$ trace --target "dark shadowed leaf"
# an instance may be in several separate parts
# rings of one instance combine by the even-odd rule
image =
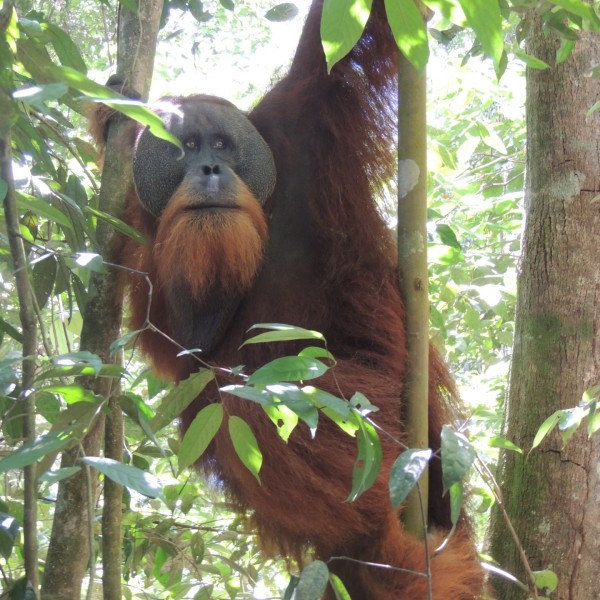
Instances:
[[[273,7],[265,14],[265,18],[270,21],[275,22],[279,22],[288,21],[294,18],[298,15],[298,9],[296,5],[292,3],[283,3]]]
[[[316,560],[303,569],[296,588],[295,600],[320,600],[325,592],[329,578],[329,571],[327,565],[320,560]]]
[[[390,474],[389,486],[391,499],[394,510],[398,508],[405,499],[416,484],[427,467],[432,453],[430,449],[408,449],[400,454],[393,465]]]
[[[444,426],[442,430],[441,439],[441,452],[443,476],[444,493],[448,490],[456,483],[462,482],[471,466],[475,458],[475,452],[470,442],[463,434],[456,432],[448,426]]]

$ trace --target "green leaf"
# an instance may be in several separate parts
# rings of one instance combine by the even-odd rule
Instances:
[[[324,348],[311,346],[305,348],[298,353],[298,356],[304,357],[315,358],[322,358],[330,360],[335,364],[335,359],[333,355],[329,351]]]
[[[283,595],[283,600],[294,600],[295,597],[294,594],[298,585],[299,580],[300,582],[300,578],[292,575]]]
[[[351,597],[347,590],[342,581],[338,576],[333,573],[329,573],[329,582],[334,592],[335,598],[337,600],[351,600]]]
[[[0,461],[0,474],[10,470],[19,469],[32,464],[36,462],[43,457],[64,447],[71,442],[70,430],[66,430],[59,432],[51,432],[38,437],[31,441],[26,442],[18,449],[1,460]]]
[[[349,417],[351,410],[351,405],[347,401],[337,397],[330,393],[311,386],[304,386],[301,390],[319,410],[326,408],[338,414],[341,418],[346,419]]]
[[[249,331],[255,329],[270,329],[271,331],[259,334],[245,341],[242,346],[249,344],[272,342],[297,340],[316,339],[325,341],[324,336],[317,331],[309,330],[299,327],[284,324],[266,323],[253,325]]]
[[[551,0],[553,4],[564,9],[573,14],[581,17],[587,21],[590,24],[593,31],[600,31],[600,20],[594,8],[589,4],[580,0]]]
[[[86,389],[80,385],[74,384],[64,385],[60,385],[50,385],[39,388],[39,391],[44,391],[60,395],[67,404],[74,404],[79,402],[98,403],[98,399],[91,390]]]
[[[83,457],[80,461],[94,468],[117,483],[150,498],[162,497],[162,487],[156,478],[152,475],[135,467],[120,462],[113,459],[101,457]]]
[[[370,14],[373,0],[324,0],[321,21],[321,37],[326,59],[328,72],[330,72],[334,65],[350,52],[361,37]]]
[[[455,233],[452,228],[448,225],[444,224],[438,224],[436,229],[441,241],[444,245],[456,248],[460,250],[462,249],[461,245]]]
[[[311,380],[319,377],[325,373],[329,367],[317,359],[313,359],[308,357],[292,356],[287,356],[278,358],[257,369],[248,379],[248,383],[253,384],[267,385],[282,382]]]
[[[89,213],[113,227],[117,231],[123,234],[141,244],[145,244],[145,239],[143,235],[123,221],[109,214],[92,207],[86,205],[85,212]]]
[[[542,60],[530,55],[519,49],[515,49],[513,53],[529,67],[538,70],[544,70],[549,68],[548,64]]]
[[[380,409],[371,403],[365,395],[360,392],[357,392],[351,397],[350,402],[351,406],[355,408],[362,416],[366,416],[372,412],[376,412]]]
[[[18,100],[43,112],[47,112],[43,103],[58,99],[68,92],[68,86],[63,82],[57,82],[43,85],[29,86],[19,89],[13,92],[12,97],[16,100]]]
[[[73,475],[79,472],[82,469],[78,466],[71,467],[60,468],[54,471],[48,471],[38,476],[38,481],[47,483],[52,484],[56,483]]]
[[[22,334],[9,323],[0,317],[0,331],[1,331],[7,334],[20,344],[24,343],[23,342],[23,338]]]
[[[490,439],[489,443],[490,447],[499,448],[507,450],[514,451],[520,454],[523,454],[523,450],[512,442],[503,437],[499,436],[494,436]]]
[[[463,486],[462,481],[454,483],[449,489],[451,521],[454,526],[457,523],[461,513],[463,502],[464,493],[463,492]]]
[[[271,8],[265,15],[265,18],[270,21],[275,22],[282,22],[291,20],[297,16],[299,11],[296,5],[292,3],[282,3]]]
[[[53,290],[57,272],[57,260],[53,254],[48,254],[41,260],[34,265],[32,269],[32,283],[36,301],[40,309],[44,307],[51,295]]]
[[[391,500],[393,509],[396,510],[405,499],[416,484],[427,467],[432,454],[431,449],[408,449],[400,454],[391,468],[389,486]]]
[[[0,511],[0,553],[6,561],[10,558],[14,545],[14,543],[20,532],[20,528],[17,520],[14,516]]]
[[[550,570],[544,570],[540,571],[533,571],[536,587],[549,593],[555,591],[557,587],[558,583],[558,579],[557,574]]]
[[[262,465],[263,457],[258,445],[257,441],[249,425],[242,419],[234,415],[229,418],[228,427],[231,440],[237,455],[246,467],[260,483],[259,473]]]
[[[346,501],[353,501],[370,488],[376,480],[379,470],[382,458],[382,452],[381,445],[376,429],[368,422],[362,418],[358,420],[359,428],[356,433],[358,450],[357,456],[353,470],[353,474],[352,489]]]
[[[262,408],[277,428],[277,432],[282,439],[287,442],[291,434],[297,425],[299,419],[298,415],[286,406],[282,404],[278,406],[272,405],[267,405]]]
[[[316,560],[305,567],[300,575],[296,589],[295,600],[320,600],[325,592],[329,578],[329,570],[326,564],[320,560]]]
[[[178,383],[162,400],[156,411],[154,418],[150,422],[150,426],[153,431],[156,432],[165,427],[177,418],[214,378],[213,372],[208,369],[201,369],[198,373],[192,374],[189,378]]]
[[[194,18],[200,23],[204,23],[208,21],[212,18],[212,14],[204,10],[203,2],[200,0],[189,0],[189,11]]]
[[[272,396],[272,398],[298,415],[308,426],[313,436],[318,424],[319,413],[312,401],[310,397],[294,384],[278,384],[267,386],[267,389]]]
[[[126,347],[133,341],[137,339],[137,338],[144,329],[130,331],[125,334],[112,342],[109,347],[110,353],[113,355],[117,354],[120,350]]]
[[[274,401],[270,392],[266,388],[241,385],[230,385],[220,388],[220,392],[228,393],[237,397],[255,402],[264,406],[274,405]]]
[[[561,44],[559,48],[556,53],[556,60],[557,64],[560,64],[568,59],[572,52],[575,46],[575,42],[561,37]]]
[[[560,421],[563,415],[563,410],[558,410],[547,418],[542,424],[539,428],[534,438],[531,449],[530,451],[536,448],[543,440],[556,426]]]
[[[210,404],[202,409],[196,416],[185,433],[181,443],[178,455],[178,463],[180,471],[197,461],[209,445],[220,428],[223,418],[224,411],[221,403]]]
[[[41,25],[46,34],[46,36],[51,43],[61,64],[74,69],[84,74],[87,73],[87,68],[85,63],[79,52],[77,45],[73,41],[61,28],[54,24],[45,22]]]
[[[462,434],[453,430],[445,424],[442,429],[441,438],[441,451],[444,493],[448,490],[456,483],[462,482],[473,462],[475,458],[475,452],[469,440]]]
[[[459,0],[465,16],[468,26],[472,28],[485,53],[493,59],[496,72],[499,75],[501,71],[501,61],[503,54],[504,48],[501,11],[499,7],[498,0]]]
[[[592,436],[594,433],[600,429],[600,412],[598,409],[598,404],[596,400],[589,403],[588,429],[588,436]]]
[[[385,0],[385,6],[388,19],[398,47],[403,54],[417,70],[421,71],[427,63],[429,56],[429,50],[427,32],[425,22],[419,9],[413,0]]]
[[[38,216],[57,223],[67,229],[73,229],[73,223],[64,213],[44,200],[21,192],[17,192],[17,205],[20,210],[29,210]]]

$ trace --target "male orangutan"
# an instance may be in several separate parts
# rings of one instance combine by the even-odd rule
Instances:
[[[323,332],[338,363],[331,373],[316,381],[316,386],[347,398],[360,390],[380,409],[373,418],[397,439],[402,437],[401,404],[406,352],[403,305],[398,291],[395,244],[373,200],[394,171],[394,150],[397,49],[383,13],[383,2],[376,1],[365,34],[352,52],[327,75],[319,30],[321,7],[318,1],[313,4],[290,71],[247,116],[223,99],[201,95],[163,99],[157,108],[169,130],[182,141],[186,156],[178,161],[179,150],[131,122],[130,142],[135,186],[131,191],[126,220],[145,235],[147,244],[124,241],[119,258],[124,265],[148,274],[154,286],[149,320],[185,348],[201,348],[203,360],[222,366],[244,365],[247,373],[271,359],[298,350],[281,343],[240,346],[250,325],[263,322],[290,323]],[[342,578],[353,600],[420,600],[427,597],[425,545],[405,532],[398,514],[391,507],[388,489],[389,470],[402,448],[382,435],[383,463],[375,485],[355,502],[346,502],[356,455],[355,440],[324,417],[313,440],[304,425],[299,425],[285,444],[259,405],[219,392],[215,387],[204,391],[181,417],[184,430],[201,408],[212,402],[223,402],[228,415],[239,415],[251,426],[264,457],[259,484],[237,457],[226,431],[218,433],[204,460],[206,468],[217,474],[240,509],[250,511],[264,549],[297,559],[310,550]],[[482,572],[467,527],[459,528],[443,551],[431,557],[433,596],[436,600],[476,599],[482,588]],[[178,382],[197,369],[198,362],[153,331],[141,333],[141,345],[157,372]],[[447,417],[441,396],[451,385],[445,366],[432,349],[430,372],[430,446],[439,450],[441,427]],[[430,550],[438,547],[450,525],[449,508],[442,494],[440,461],[436,457],[430,466]],[[129,276],[133,328],[141,328],[146,321],[149,295],[146,280],[138,275]],[[109,118],[106,108],[98,109],[94,130],[102,146]],[[389,565],[398,569],[367,565],[357,561]]]

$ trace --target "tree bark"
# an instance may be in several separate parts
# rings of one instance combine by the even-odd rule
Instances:
[[[405,306],[407,342],[407,358],[405,370],[403,416],[406,420],[407,440],[408,448],[429,448],[428,411],[429,379],[429,311],[427,245],[427,141],[426,118],[426,78],[425,69],[420,73],[404,56],[400,55],[398,71],[399,98],[398,115],[399,142],[398,185],[398,263],[400,287]],[[419,490],[413,488],[403,511],[403,519],[408,531],[424,539],[426,534],[428,507],[428,473],[426,470],[419,480]]]
[[[90,508],[88,499],[96,496],[97,478],[93,469],[60,482],[42,592],[45,599],[80,600],[83,575],[90,560],[89,514]],[[139,0],[138,14],[122,9],[119,21],[117,75],[146,100],[149,92],[163,0]],[[110,270],[104,275],[94,274],[90,283],[91,299],[86,308],[80,348],[98,354],[105,363],[116,361],[110,352],[110,344],[120,336],[121,316],[121,299],[118,295],[117,272]],[[104,505],[102,529],[103,549],[103,597],[110,600],[121,598],[121,537],[122,487],[106,478],[104,488]],[[119,143],[119,130],[123,123],[116,122],[110,129],[107,143],[99,205],[101,211],[120,216],[124,208],[131,179],[131,163]],[[123,435],[122,413],[119,403],[117,383],[105,378],[89,382],[89,387],[106,400],[109,406],[109,416],[106,422],[105,455],[120,460],[122,455]],[[99,421],[83,442],[83,454],[95,456],[100,453],[104,423]],[[108,256],[113,237],[112,227],[100,222],[96,232],[96,248],[104,257]],[[61,466],[76,463],[82,451],[78,448],[63,455]]]
[[[526,221],[518,289],[515,339],[506,418],[506,435],[527,453],[541,423],[557,410],[576,407],[585,389],[598,382],[600,375],[600,169],[600,113],[586,114],[598,98],[598,81],[586,75],[600,57],[600,37],[595,33],[582,32],[570,59],[559,65],[554,58],[560,41],[542,30],[542,19],[535,14],[532,19],[527,51],[550,65],[549,70],[527,70],[527,137]],[[600,599],[597,577],[600,554],[600,472],[598,468],[600,449],[597,436],[589,440],[584,426],[564,448],[558,431],[553,432],[539,447],[526,456],[506,452],[501,458],[500,477],[507,510],[533,570],[551,569],[559,576],[558,590],[551,596],[560,600]],[[495,513],[492,528],[492,552],[501,567],[524,581],[524,571],[517,548],[505,530],[500,514]],[[524,599],[528,595],[508,582],[496,580],[497,597],[505,600]]]
[[[0,133],[0,179],[6,184],[6,193],[3,204],[4,214],[19,301],[19,311],[23,337],[22,350],[23,355],[20,402],[23,426],[23,437],[25,441],[32,441],[35,437],[36,424],[35,419],[36,412],[34,388],[38,340],[37,322],[34,307],[34,299],[29,277],[29,267],[26,252],[20,232],[19,216],[17,208],[12,167],[11,140],[9,132],[4,137]],[[37,486],[36,463],[23,468],[24,490],[24,513],[23,524],[24,562],[26,577],[37,597],[39,584],[38,569],[37,514]]]

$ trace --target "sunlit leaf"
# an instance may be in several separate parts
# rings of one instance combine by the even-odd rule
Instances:
[[[502,24],[502,17],[499,6],[498,0],[459,0],[465,16],[467,23],[473,30],[484,51],[488,56],[492,57],[497,74],[501,73],[501,61],[504,50],[504,46]]]
[[[228,427],[232,443],[237,455],[245,466],[260,483],[260,479],[259,475],[262,464],[263,458],[256,439],[249,425],[242,419],[234,415],[229,418]]]
[[[299,327],[284,324],[265,323],[255,325],[249,329],[270,329],[270,331],[260,334],[246,340],[242,345],[261,343],[284,341],[299,340],[315,339],[324,341],[324,336],[317,331],[309,330]]]
[[[558,585],[558,578],[555,572],[548,570],[544,570],[540,571],[533,571],[536,587],[547,592],[551,592],[555,591]]]
[[[180,382],[162,399],[160,404],[156,409],[154,418],[150,422],[150,426],[154,432],[156,432],[173,422],[214,378],[213,372],[207,369],[202,369],[187,379]]]
[[[537,447],[550,432],[557,426],[561,419],[563,414],[563,410],[558,410],[547,418],[542,424],[539,428],[534,438],[531,449],[532,450]]]
[[[371,11],[372,0],[324,0],[321,21],[321,37],[326,59],[328,72],[330,72],[334,65],[350,52],[359,40],[362,34]]]
[[[336,574],[329,572],[329,582],[334,592],[335,598],[337,600],[351,600],[351,597],[343,583],[343,582]]]
[[[178,455],[178,463],[180,471],[197,461],[202,455],[211,442],[221,426],[224,414],[223,405],[219,403],[215,403],[204,407],[196,416],[185,433],[181,443]]]
[[[266,385],[280,382],[301,381],[314,379],[319,377],[327,371],[329,367],[320,361],[309,357],[291,356],[286,356],[275,359],[255,371],[248,379],[248,383]]]
[[[569,12],[581,17],[587,21],[590,24],[593,31],[600,31],[600,19],[593,6],[581,0],[551,0],[553,4],[562,8],[563,8]]]
[[[398,47],[403,54],[418,71],[422,70],[428,61],[429,55],[429,49],[427,32],[425,22],[421,12],[413,0],[386,0],[385,4],[387,16]]]
[[[81,461],[91,466],[111,479],[115,482],[148,497],[154,498],[162,496],[162,487],[156,478],[152,475],[135,467],[131,466],[109,458],[99,457],[83,457]]]

